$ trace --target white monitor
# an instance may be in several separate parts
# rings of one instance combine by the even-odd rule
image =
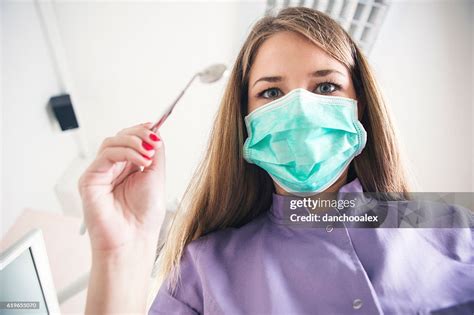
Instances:
[[[41,231],[36,229],[27,234],[13,245],[3,252],[0,256],[0,313],[5,315],[14,314],[60,314],[56,293],[52,279],[48,258]]]

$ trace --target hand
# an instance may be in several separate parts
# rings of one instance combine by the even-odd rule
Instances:
[[[165,157],[164,146],[159,136],[151,131],[152,122],[131,127],[120,131],[116,136],[105,139],[100,147],[96,158],[81,176],[78,185],[82,201],[86,226],[89,234],[93,251],[107,252],[116,250],[123,246],[142,239],[154,238],[158,241],[158,236],[165,214]],[[144,167],[143,172],[139,167]]]

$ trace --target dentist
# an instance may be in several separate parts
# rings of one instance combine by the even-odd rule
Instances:
[[[292,201],[304,197],[316,198],[324,193],[352,193],[373,192],[407,199],[409,190],[390,116],[365,57],[346,32],[327,15],[307,8],[288,8],[274,16],[261,18],[254,26],[237,57],[215,121],[206,156],[188,189],[158,259],[158,265],[163,283],[149,310],[145,310],[147,284],[154,259],[156,242],[164,214],[164,146],[159,136],[150,131],[151,124],[137,125],[105,140],[96,159],[83,175],[79,183],[93,254],[92,270],[88,293],[86,314],[144,313],[157,314],[423,314],[446,309],[472,311],[474,296],[474,261],[471,229],[440,229],[352,228],[344,224],[329,224],[323,228],[288,225],[286,214]],[[325,209],[320,212],[335,213],[336,209]]]

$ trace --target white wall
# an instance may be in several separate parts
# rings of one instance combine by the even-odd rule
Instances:
[[[156,119],[162,108],[171,102],[192,74],[210,63],[224,62],[230,65],[250,26],[264,11],[264,1],[248,2],[117,2],[62,1],[56,4],[58,20],[70,69],[80,101],[77,106],[88,143],[94,152],[102,139],[129,125]],[[399,1],[392,5],[370,57],[398,124],[407,155],[422,190],[437,191],[473,191],[472,71],[472,5],[467,1]],[[52,188],[77,153],[70,133],[61,133],[50,124],[45,112],[46,100],[58,90],[32,1],[3,1],[1,5],[2,51],[2,169],[2,235],[24,207],[54,211],[62,211]],[[181,195],[203,151],[225,81],[212,85],[195,84],[183,98],[172,117],[163,127],[162,133],[167,149],[168,198]]]
[[[371,54],[371,62],[376,70],[377,76],[397,121],[401,138],[405,147],[405,152],[416,180],[421,191],[459,192],[464,191],[473,191],[473,176],[474,158],[472,150],[474,143],[473,115],[472,42],[472,26],[474,19],[472,8],[474,2],[461,0],[453,1],[396,1],[391,7],[377,41]]]
[[[2,42],[2,150],[2,193],[3,197],[1,211],[2,235],[24,208],[29,207],[59,212],[59,205],[53,191],[53,186],[62,171],[74,157],[75,149],[69,133],[61,133],[53,128],[45,111],[47,101],[58,89],[48,57],[36,14],[31,3],[13,3],[1,1]]]

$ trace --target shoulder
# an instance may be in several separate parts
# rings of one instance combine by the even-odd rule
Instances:
[[[228,228],[217,231],[201,237],[191,242],[185,246],[177,271],[179,276],[176,290],[172,293],[170,290],[170,278],[167,278],[161,287],[153,303],[149,314],[165,314],[177,309],[183,314],[194,314],[203,312],[203,298],[209,277],[218,277],[218,275],[229,271],[239,253],[248,246],[251,239],[255,240],[265,224],[267,215],[263,214],[248,223],[238,228]],[[213,281],[217,283],[220,281]]]
[[[419,248],[425,244],[429,246],[426,250],[432,249],[450,259],[463,263],[474,264],[474,214],[470,209],[444,201],[441,197],[436,200],[428,200],[437,196],[433,194],[427,193],[415,196],[417,199],[394,201],[376,201],[371,205],[373,210],[383,218],[381,228],[389,228],[388,230],[382,229],[381,233],[389,232],[396,237],[401,237],[401,239],[410,240],[410,244],[405,244],[406,248],[418,249],[418,253],[423,251]],[[422,241],[422,243],[415,242],[416,239]],[[409,236],[416,237],[412,240]]]
[[[443,201],[423,200],[410,200],[398,202],[398,211],[400,215],[401,223],[409,226],[421,228],[474,228],[474,214],[471,210],[458,205],[450,204]]]

